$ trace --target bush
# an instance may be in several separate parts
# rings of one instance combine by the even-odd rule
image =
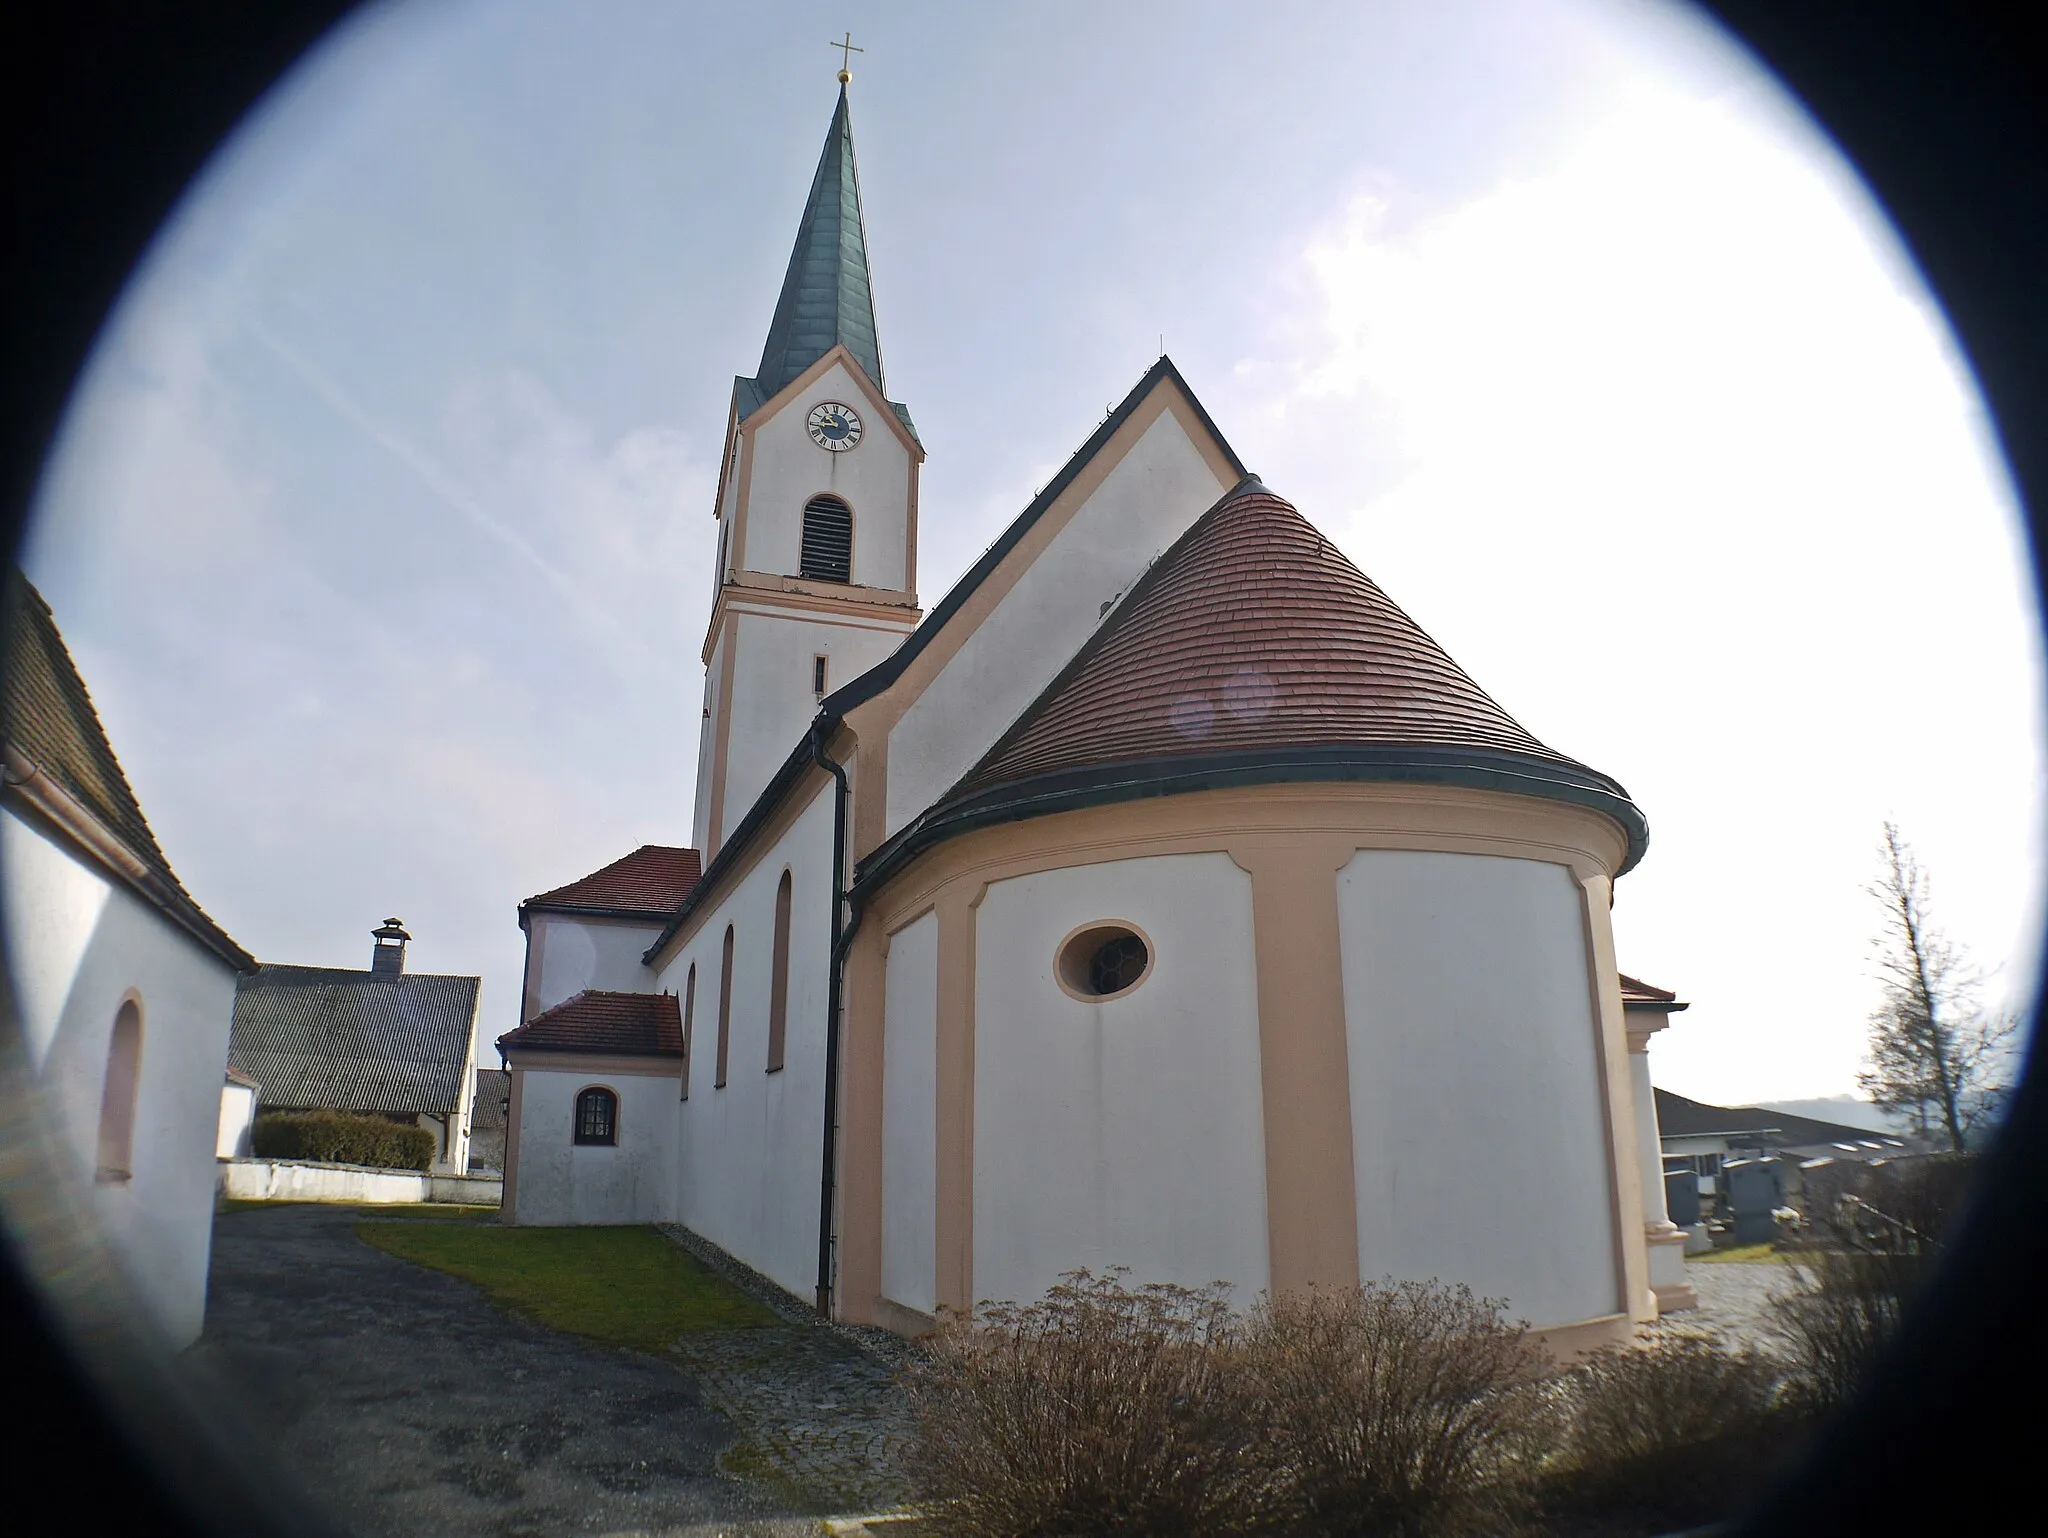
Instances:
[[[1815,1241],[1793,1255],[1797,1289],[1776,1305],[1794,1349],[1799,1392],[1817,1408],[1837,1407],[1850,1399],[1898,1327],[1937,1259],[1969,1196],[1975,1161],[1966,1156],[1941,1155],[1846,1170],[1831,1188],[1815,1226]]]
[[[1223,1288],[1126,1287],[1119,1271],[1100,1277],[1077,1271],[1036,1304],[990,1306],[975,1321],[947,1321],[907,1380],[922,1435],[915,1467],[925,1496],[946,1502],[945,1531],[973,1538],[1280,1533],[1413,1535],[1491,1531],[1516,1503],[1510,1466],[1520,1442],[1514,1431],[1543,1358],[1521,1329],[1504,1323],[1497,1306],[1462,1289],[1420,1282],[1334,1289],[1263,1302],[1246,1321],[1231,1316]]]
[[[252,1130],[252,1153],[260,1158],[297,1159],[421,1171],[430,1170],[439,1142],[429,1129],[370,1115],[323,1110],[269,1113],[257,1117]]]
[[[1288,1529],[1306,1534],[1423,1535],[1496,1532],[1511,1522],[1522,1504],[1518,1457],[1525,1452],[1535,1386],[1548,1360],[1522,1327],[1505,1322],[1500,1304],[1436,1282],[1389,1282],[1270,1297],[1255,1310],[1245,1332],[1244,1354],[1275,1492]]]
[[[945,1531],[969,1538],[1243,1532],[1258,1526],[1263,1480],[1235,1381],[1239,1350],[1224,1288],[1125,1287],[1121,1270],[1099,1277],[1078,1270],[1033,1305],[987,1305],[978,1318],[945,1321],[907,1377],[908,1396],[922,1434],[914,1465],[926,1496],[949,1502]]]
[[[1545,1481],[1546,1504],[1564,1513],[1593,1514],[1647,1531],[1723,1518],[1761,1492],[1765,1482],[1786,1460],[1786,1444],[1799,1438],[1801,1422],[1786,1398],[1784,1367],[1763,1352],[1727,1347],[1707,1335],[1667,1334],[1645,1344],[1595,1352],[1560,1377],[1552,1400],[1558,1422],[1555,1472]]]

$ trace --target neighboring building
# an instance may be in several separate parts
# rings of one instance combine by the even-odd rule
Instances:
[[[436,1134],[435,1172],[461,1174],[468,1172],[474,1039],[482,979],[472,976],[407,973],[404,960],[410,936],[393,917],[376,929],[370,970],[265,964],[243,979],[235,997],[230,1064],[261,1084],[261,1111],[328,1109],[376,1114],[415,1122]]]
[[[470,1173],[503,1171],[506,1147],[505,1135],[509,1108],[510,1074],[506,1070],[478,1068],[471,1100],[469,1167]]]
[[[921,440],[884,385],[845,92],[841,91],[756,375],[735,381],[714,508],[721,530],[709,626],[693,840],[643,898],[564,888],[521,906],[530,949],[519,1027],[499,1040],[512,1076],[505,1215],[516,1223],[679,1221],[840,1318],[912,1332],[979,1299],[1036,1297],[1073,1267],[1127,1266],[1139,1282],[1232,1283],[1239,1296],[1395,1274],[1465,1283],[1576,1347],[1622,1340],[1656,1312],[1654,1133],[1643,1143],[1610,920],[1614,882],[1644,855],[1647,825],[1620,785],[1527,732],[1303,516],[1249,473],[1169,360],[1162,357],[928,616],[916,590]]]
[[[203,1322],[223,1079],[237,978],[257,965],[186,893],[151,831],[44,599],[19,573],[9,573],[3,718],[5,781],[0,797],[0,875],[8,964],[28,1056],[98,1223],[161,1336],[178,1348],[197,1338]]]
[[[1773,1159],[1784,1164],[1788,1200],[1799,1197],[1805,1172],[1837,1163],[1872,1163],[1910,1156],[1920,1151],[1912,1139],[1762,1107],[1724,1107],[1698,1102],[1659,1088],[1655,1095],[1665,1173],[1690,1173],[1697,1178],[1702,1202],[1711,1207],[1719,1193],[1723,1165],[1737,1159]]]

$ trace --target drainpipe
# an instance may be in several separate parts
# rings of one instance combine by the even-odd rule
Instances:
[[[833,775],[836,786],[832,889],[833,894],[828,1002],[816,1309],[822,1317],[831,1318],[833,1295],[833,1212],[836,1189],[836,1145],[841,1047],[843,961],[860,924],[860,909],[848,901],[845,890],[845,868],[849,782],[844,767],[826,755],[823,730],[815,725],[811,737],[813,763]]]

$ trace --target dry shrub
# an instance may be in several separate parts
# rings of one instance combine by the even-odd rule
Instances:
[[[1558,1419],[1557,1473],[1546,1482],[1546,1505],[1633,1523],[1644,1529],[1720,1519],[1760,1491],[1765,1480],[1785,1461],[1785,1448],[1799,1433],[1784,1395],[1784,1367],[1764,1352],[1729,1347],[1708,1336],[1672,1333],[1642,1344],[1594,1352],[1561,1377],[1554,1398]]]
[[[1437,1282],[1389,1282],[1269,1297],[1253,1313],[1244,1336],[1247,1372],[1258,1403],[1279,1511],[1293,1532],[1383,1538],[1499,1531],[1521,1506],[1515,1467],[1545,1357],[1523,1328],[1505,1321],[1501,1304]]]
[[[434,1134],[421,1126],[371,1114],[315,1110],[303,1112],[272,1112],[257,1116],[252,1131],[252,1153],[259,1158],[314,1161],[421,1171],[430,1170],[438,1145]]]
[[[1837,1407],[1850,1399],[1887,1343],[1896,1333],[1909,1301],[1919,1290],[1931,1257],[1922,1254],[1813,1248],[1799,1253],[1793,1264],[1799,1280],[1796,1290],[1775,1304],[1793,1348],[1799,1391],[1816,1409]]]
[[[907,1390],[922,1435],[915,1468],[927,1497],[947,1502],[946,1531],[968,1538],[1079,1538],[1086,1536],[1250,1532],[1261,1524],[1265,1479],[1255,1460],[1256,1438],[1243,1413],[1236,1329],[1224,1288],[1126,1287],[1121,1270],[1101,1276],[1072,1272],[1038,1303],[987,1305],[975,1320],[949,1319],[929,1341],[926,1355],[908,1373]]]

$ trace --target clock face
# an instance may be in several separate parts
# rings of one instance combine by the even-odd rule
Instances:
[[[809,434],[818,445],[831,452],[842,452],[855,448],[861,440],[864,429],[860,418],[851,407],[841,403],[827,401],[815,407],[809,415],[807,422]]]

